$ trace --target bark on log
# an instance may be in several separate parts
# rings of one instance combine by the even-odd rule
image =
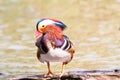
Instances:
[[[43,75],[42,73],[42,75],[38,75],[28,76],[20,78],[12,78],[8,80],[120,80],[120,70],[116,70],[118,69],[114,70],[93,70],[79,71],[72,71],[68,72],[68,74],[67,75],[63,75],[62,77],[57,76],[49,77],[45,78]]]

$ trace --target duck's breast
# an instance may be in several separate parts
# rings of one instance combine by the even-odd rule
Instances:
[[[60,48],[56,48],[54,49],[50,49],[48,53],[46,54],[41,54],[41,58],[40,61],[42,62],[46,61],[53,62],[65,62],[70,60],[71,58],[70,52],[69,54],[68,52],[63,50]]]

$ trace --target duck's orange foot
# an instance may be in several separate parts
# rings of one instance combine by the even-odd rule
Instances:
[[[48,73],[43,76],[45,77],[53,77],[55,75],[51,72],[48,72]]]
[[[66,72],[62,73],[59,73],[55,75],[58,76],[60,77],[68,75],[68,73],[64,73]]]

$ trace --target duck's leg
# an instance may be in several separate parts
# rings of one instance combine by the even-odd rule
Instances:
[[[50,63],[48,61],[47,63],[48,71],[47,75],[46,73],[44,77],[52,77],[54,75],[51,71],[50,67]]]
[[[63,63],[62,66],[62,70],[60,76],[60,77],[64,75],[64,73],[65,63]]]

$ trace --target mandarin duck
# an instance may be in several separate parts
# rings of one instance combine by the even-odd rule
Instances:
[[[38,49],[37,50],[37,57],[39,61],[43,63],[44,62],[48,63],[47,64],[48,72],[49,73],[45,74],[45,77],[51,76],[55,75],[51,72],[50,66],[50,62],[62,62],[62,70],[60,75],[61,77],[64,73],[64,66],[72,60],[74,52],[73,44],[72,43],[66,35],[63,35],[63,31],[67,26],[62,22],[58,20],[48,18],[44,18],[42,19],[37,22],[36,29],[36,43],[35,43]]]

